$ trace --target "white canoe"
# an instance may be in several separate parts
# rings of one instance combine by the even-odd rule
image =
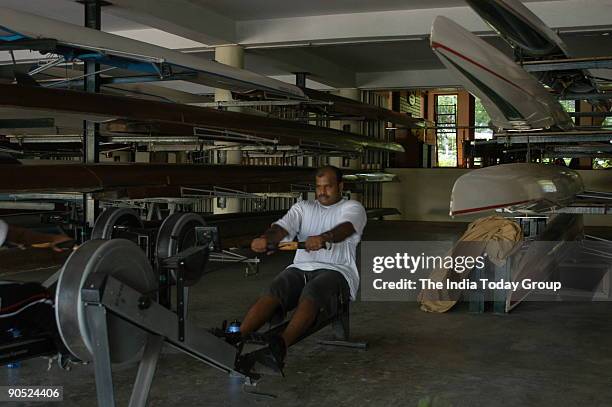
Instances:
[[[584,189],[582,179],[578,173],[565,167],[549,165],[521,163],[513,163],[494,166],[477,169],[463,175],[456,180],[451,193],[450,216],[458,216],[504,208],[510,211],[528,214],[548,211],[569,205]]]
[[[520,67],[502,52],[446,17],[438,16],[434,21],[431,34],[431,47],[443,63],[457,78],[468,91],[480,99],[491,119],[491,124],[499,130],[504,129],[521,131],[555,127],[562,129],[573,129],[573,122],[555,98],[532,76]]]

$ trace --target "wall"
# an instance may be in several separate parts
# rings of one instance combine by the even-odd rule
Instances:
[[[386,171],[397,175],[400,182],[387,183],[383,184],[383,207],[390,207],[397,208],[402,215],[387,218],[391,220],[443,221],[459,221],[463,222],[470,221],[482,216],[484,214],[460,217],[453,219],[448,215],[451,190],[456,179],[471,170],[463,169],[454,169],[434,168],[430,169],[408,168],[397,169],[391,168]],[[605,191],[612,192],[612,171],[580,170],[580,174],[587,190]],[[585,224],[591,226],[612,226],[612,215],[585,215]]]
[[[452,187],[457,178],[470,170],[437,168],[425,169],[417,168],[395,169],[391,168],[386,171],[397,175],[399,182],[387,183],[383,184],[383,207],[393,207],[401,211],[401,220],[440,221],[453,221],[449,216],[449,204]],[[460,221],[466,221],[463,219],[456,219]]]
[[[412,91],[396,91],[392,93],[392,110],[402,113],[409,113],[412,117],[417,118],[422,118],[424,115],[424,111],[423,96],[420,90],[416,90]],[[415,97],[415,102],[412,106],[409,102],[409,98],[412,93]]]

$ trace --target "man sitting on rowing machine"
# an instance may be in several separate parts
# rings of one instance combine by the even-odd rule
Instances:
[[[293,205],[284,217],[277,221],[261,236],[252,241],[251,248],[254,252],[272,254],[282,241],[293,240],[296,236],[300,242],[305,241],[303,248],[297,250],[293,263],[274,278],[266,293],[249,309],[240,327],[240,335],[248,341],[248,335],[256,331],[272,318],[280,306],[284,314],[296,308],[288,325],[281,335],[268,338],[270,351],[280,370],[283,366],[287,348],[296,342],[313,324],[320,310],[328,307],[332,300],[343,292],[350,292],[351,300],[355,299],[359,284],[359,277],[356,264],[356,249],[367,221],[366,211],[359,202],[342,198],[343,183],[341,170],[331,165],[316,170],[316,201],[300,201]]]

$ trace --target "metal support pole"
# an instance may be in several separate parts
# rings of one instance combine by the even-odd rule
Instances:
[[[158,362],[164,340],[162,336],[150,334],[152,335],[149,335],[142,359],[139,365],[138,371],[129,404],[129,407],[145,407],[147,404],[147,400]]]
[[[303,88],[307,87],[306,86],[307,73],[305,72],[297,72],[295,73],[296,79],[296,86]]]
[[[183,267],[185,266],[181,263],[176,271],[176,292],[177,302],[178,330],[178,340],[182,342],[185,340],[185,312],[186,314],[185,299],[186,288],[184,285],[184,272]]]
[[[94,163],[98,162],[98,150],[99,124],[94,122],[84,121],[84,133],[85,137],[84,144],[84,163]],[[85,70],[84,91],[92,93],[99,93],[100,89],[100,78],[98,74],[91,75],[101,69],[95,60],[87,60],[85,63]],[[85,11],[85,26],[97,30],[101,30],[101,6],[99,0],[89,0],[84,3]]]
[[[98,305],[89,305],[85,307],[86,317],[90,327],[95,334],[90,337],[93,342],[93,347],[92,351],[94,366],[96,387],[98,406],[103,407],[115,407],[115,402],[113,385],[107,322],[106,308]]]
[[[468,307],[470,313],[483,313],[485,304],[485,291],[479,284],[479,288],[475,290],[471,290],[468,297],[469,299],[469,303]],[[486,263],[486,268],[484,269],[474,268],[470,274],[469,278],[471,282],[472,281],[479,283],[481,279],[486,277],[486,273],[492,266],[492,264],[487,258]]]
[[[507,300],[510,296],[510,292],[506,290],[494,290],[493,297],[493,309],[494,313],[501,314],[506,314],[506,306]],[[494,274],[494,278],[496,282],[503,281],[508,281],[512,278],[511,271],[512,257],[506,259],[506,263],[500,266],[496,265],[493,265]]]
[[[83,161],[87,164],[91,164],[99,162],[99,138],[100,128],[99,123],[84,121],[83,126],[84,137],[83,140]],[[99,93],[100,89],[100,76],[96,73],[101,69],[95,60],[86,60],[85,65],[84,92]],[[88,0],[84,2],[85,14],[85,26],[97,30],[101,30],[101,4],[99,0]],[[89,195],[84,195],[84,208],[83,212],[84,220],[84,224],[86,227],[93,227],[98,209],[98,203]]]

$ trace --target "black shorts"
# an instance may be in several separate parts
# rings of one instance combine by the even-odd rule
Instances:
[[[301,299],[307,298],[315,302],[318,309],[323,309],[327,310],[335,303],[335,299],[340,295],[348,298],[349,290],[348,284],[345,278],[339,271],[327,269],[319,269],[311,271],[303,271],[293,267],[289,267],[277,275],[268,289],[267,294],[276,298],[280,301],[282,309],[285,313],[290,311],[296,307]]]

